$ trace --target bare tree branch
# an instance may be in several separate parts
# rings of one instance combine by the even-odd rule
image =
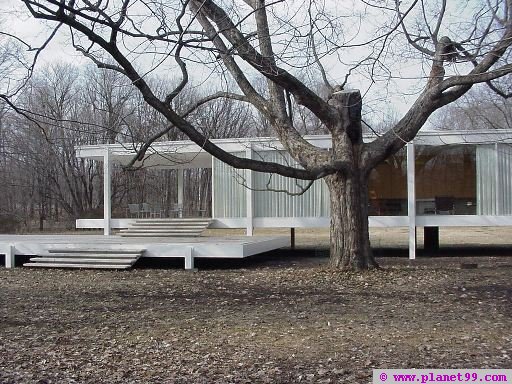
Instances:
[[[237,54],[266,77],[278,85],[286,89],[294,95],[296,101],[300,104],[305,106],[318,116],[322,121],[335,121],[336,117],[332,110],[322,99],[289,73],[283,69],[276,66],[272,59],[261,55],[254,49],[243,35],[237,29],[224,10],[219,7],[210,0],[205,0],[201,9],[217,26],[225,37],[236,48]],[[199,0],[192,0],[191,3],[199,3]]]

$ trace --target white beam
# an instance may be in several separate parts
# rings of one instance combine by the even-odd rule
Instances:
[[[246,186],[247,184],[246,193],[246,236],[253,236],[254,230],[254,223],[253,219],[254,213],[254,205],[253,182],[253,174],[252,170],[245,170],[246,176]],[[246,159],[253,159],[253,149],[251,143],[249,143],[246,149]]]
[[[416,256],[416,205],[415,182],[415,154],[414,145],[412,141],[407,144],[407,185],[408,207],[408,217],[409,221],[408,225],[409,231],[409,259],[414,260]]]
[[[104,235],[109,236],[111,233],[111,168],[112,168],[110,151],[108,146],[105,146],[104,153]]]
[[[215,170],[215,159],[212,155],[211,163],[212,161],[211,168],[211,217],[215,219],[215,179],[216,175]]]
[[[184,204],[183,206],[184,185],[184,170],[182,169],[177,169],[177,200],[178,206],[180,210],[178,214],[180,218],[181,217],[183,216],[183,212]]]

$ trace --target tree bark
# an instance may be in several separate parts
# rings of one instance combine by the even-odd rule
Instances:
[[[349,177],[342,174],[333,174],[325,178],[330,194],[331,219],[330,224],[330,267],[345,270],[353,270],[357,271],[378,268],[378,264],[375,260],[370,246],[368,220],[368,177],[361,171],[356,170]]]

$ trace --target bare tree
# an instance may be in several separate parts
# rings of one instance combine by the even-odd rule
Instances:
[[[98,202],[94,195],[94,190],[99,183],[99,171],[93,162],[76,158],[74,145],[94,143],[103,140],[103,129],[100,137],[96,131],[78,123],[82,120],[92,120],[94,114],[90,113],[84,100],[83,83],[78,68],[67,65],[54,65],[47,68],[29,81],[21,93],[17,101],[18,109],[23,111],[31,120],[19,115],[12,119],[11,148],[21,155],[16,158],[20,172],[19,176],[32,193],[27,201],[38,205],[39,223],[42,230],[44,221],[53,213],[54,219],[59,219],[59,209],[74,219],[97,207]]]
[[[486,83],[507,96],[493,81],[510,73],[512,66],[508,61],[512,39],[512,1],[506,0],[468,3],[464,10],[449,8],[462,6],[442,0],[429,4],[425,1],[365,1],[358,5],[330,7],[326,2],[309,1],[295,2],[252,0],[206,0],[160,1],[18,0],[36,18],[57,26],[68,26],[74,47],[100,66],[125,75],[139,91],[147,104],[164,116],[170,127],[177,128],[212,155],[236,168],[245,168],[305,180],[324,179],[331,193],[331,267],[346,269],[367,269],[377,267],[371,251],[368,232],[368,178],[372,169],[412,140],[434,111],[460,98],[476,83]],[[189,68],[193,66],[211,68],[211,75],[219,79],[219,90],[196,103],[200,105],[219,98],[227,98],[251,104],[268,122],[286,150],[301,167],[241,158],[221,150],[174,103],[190,80]],[[413,76],[421,83],[407,112],[385,133],[370,143],[363,143],[361,117],[363,100],[360,91],[344,89],[348,79],[354,74],[364,75],[370,84],[405,76],[395,67],[404,63],[424,66],[425,74],[419,70]],[[309,110],[332,136],[332,149],[328,151],[309,144],[297,129],[292,115],[293,103]],[[181,76],[179,84],[160,95],[146,78],[150,72],[169,68],[176,69]],[[324,81],[327,97],[315,92],[296,74],[315,70],[320,73]],[[333,57],[338,58],[337,67],[347,71],[336,84],[331,84],[334,75],[322,66]],[[259,92],[253,82],[266,78],[266,91]],[[237,91],[224,86],[228,77],[237,82]]]
[[[436,129],[455,130],[474,130],[497,129],[512,129],[512,99],[508,98],[504,98],[496,93],[488,87],[479,87],[474,89],[466,95],[437,113],[433,119],[433,125]]]
[[[94,67],[88,67],[85,71],[84,76],[85,80],[83,85],[85,89],[84,96],[84,108],[89,107],[89,114],[88,118],[90,123],[95,123],[98,127],[102,127],[103,142],[110,143],[114,143],[118,141],[118,137],[126,123],[127,116],[134,113],[133,107],[130,104],[134,97],[134,91],[125,77],[117,72],[111,71],[98,70]]]

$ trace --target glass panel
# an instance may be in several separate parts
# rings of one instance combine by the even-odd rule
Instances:
[[[498,205],[498,215],[512,215],[512,146],[508,144],[496,144],[498,167],[498,184],[499,196]]]
[[[418,215],[438,215],[442,214],[459,215],[475,215],[477,211],[477,194],[476,145],[447,145],[445,146],[416,146],[416,158],[415,162],[416,180],[416,210]]]
[[[254,172],[253,176],[255,192],[253,192],[254,198],[254,217],[328,217],[330,209],[329,193],[326,185],[323,180],[316,181],[306,192],[300,195],[292,195],[282,192],[274,192],[277,191],[287,191],[291,193],[300,193],[304,187],[308,186],[308,181],[294,179],[274,174]],[[277,163],[300,167],[291,157],[288,153],[281,151],[260,151],[255,154],[254,158]],[[275,191],[268,191],[265,189],[270,189]]]
[[[506,144],[493,144],[491,145],[479,145],[476,152],[477,164],[477,214],[482,215],[512,215],[512,149],[510,145]]]
[[[479,145],[476,150],[477,178],[477,215],[496,215],[496,188],[497,184],[496,179],[496,150],[495,145]]]
[[[225,217],[246,217],[246,188],[243,186],[246,181],[244,170],[238,170],[229,166],[218,159],[214,158],[213,162],[214,186],[214,217],[224,218]],[[244,157],[246,153],[233,153],[240,157]]]
[[[383,163],[379,164],[370,174],[369,187],[369,214],[376,216],[398,216],[407,215],[407,191],[406,150],[402,149]]]

